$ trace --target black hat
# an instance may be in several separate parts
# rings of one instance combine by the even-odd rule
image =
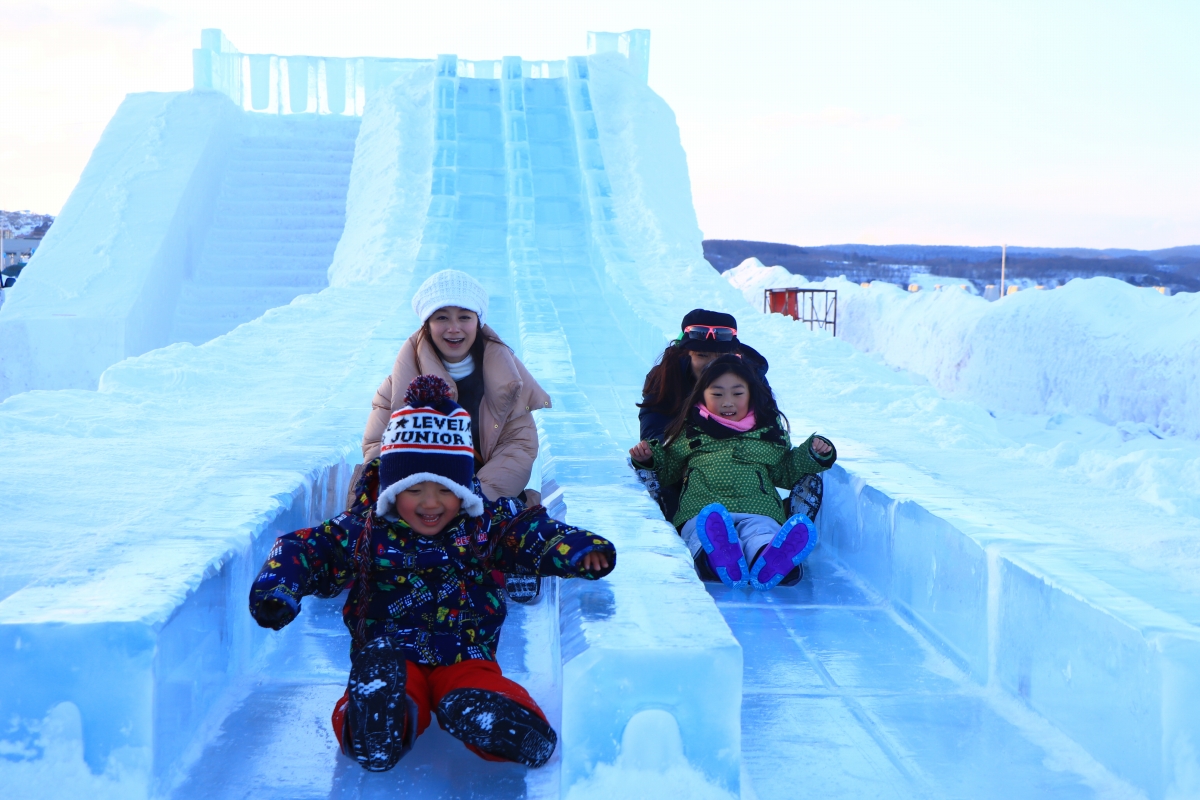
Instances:
[[[730,314],[702,309],[694,309],[685,315],[681,323],[681,332],[690,326],[697,325],[732,328],[736,331],[737,325],[736,318]],[[732,353],[738,350],[740,343],[735,335],[731,341],[720,341],[714,338],[694,339],[682,338],[680,342],[680,349],[716,353]]]

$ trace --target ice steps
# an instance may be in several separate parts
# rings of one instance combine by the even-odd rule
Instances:
[[[193,273],[180,289],[172,330],[172,340],[199,344],[256,318],[270,308],[288,304],[300,294],[318,291],[327,285],[327,270],[345,225],[345,206],[358,123],[310,117],[303,119],[252,119],[251,130],[234,150],[228,162],[214,214]]]

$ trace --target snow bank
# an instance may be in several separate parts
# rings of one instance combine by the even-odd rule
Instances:
[[[839,290],[838,334],[863,352],[877,354],[890,364],[924,376],[943,393],[977,402],[988,408],[1032,414],[1069,414],[1093,416],[1106,423],[1141,423],[1163,434],[1200,438],[1200,303],[1200,295],[1181,294],[1170,297],[1109,278],[1077,279],[1054,291],[1021,291],[992,304],[952,284],[939,291],[908,292],[878,281],[865,288],[838,278],[812,283],[793,275],[786,285]],[[728,282],[761,307],[762,289],[780,285],[786,270],[749,261],[724,274]]]

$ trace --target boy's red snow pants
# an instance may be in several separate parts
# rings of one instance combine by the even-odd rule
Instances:
[[[446,694],[457,689],[472,688],[495,692],[530,710],[548,722],[543,712],[524,688],[503,675],[497,662],[471,659],[447,666],[429,666],[406,661],[407,673],[406,694],[415,704],[418,710],[417,735],[423,733],[431,723],[432,711]],[[343,722],[348,699],[348,691],[336,702],[331,721],[340,747],[342,743]],[[488,761],[503,761],[507,759],[485,753],[474,746],[465,745],[473,752]]]

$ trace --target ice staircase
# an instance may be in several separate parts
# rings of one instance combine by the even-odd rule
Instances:
[[[327,271],[345,223],[345,203],[360,118],[309,114],[285,116],[258,114],[248,116],[247,131],[232,150],[215,208],[197,263],[182,285],[171,328],[170,341],[201,344],[294,299],[297,295],[319,291],[328,284]]]

